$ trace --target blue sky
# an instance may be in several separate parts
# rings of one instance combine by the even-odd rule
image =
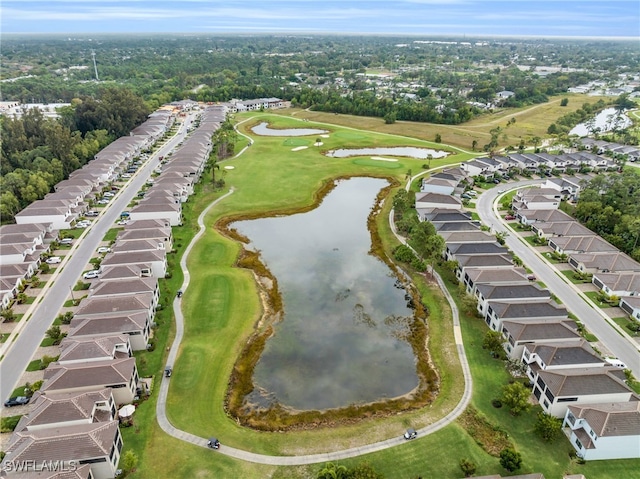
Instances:
[[[301,34],[305,33],[384,34],[492,36],[640,37],[640,2],[636,0],[326,0],[208,0],[0,0],[1,33],[106,33],[201,32],[222,34],[237,33],[280,33]]]

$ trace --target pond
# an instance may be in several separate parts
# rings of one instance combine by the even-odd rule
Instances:
[[[251,129],[255,134],[263,136],[287,136],[292,137],[324,134],[329,131],[326,130],[307,128],[279,129],[270,129],[267,122],[263,122],[251,128]]]
[[[430,154],[433,159],[446,157],[449,153],[445,151],[414,147],[375,147],[376,148],[341,149],[333,150],[326,152],[326,155],[331,157],[344,158],[353,156],[376,155],[383,155],[407,157],[422,159],[427,159]]]
[[[626,115],[622,114],[619,115],[617,109],[613,108],[607,108],[603,110],[590,121],[576,125],[569,133],[571,135],[576,135],[583,137],[593,134],[594,129],[598,128],[597,132],[605,132],[613,130],[618,122],[618,128],[626,128],[632,124],[631,120]]]
[[[254,372],[254,391],[246,399],[249,403],[264,407],[276,402],[297,410],[337,408],[403,396],[413,391],[419,384],[413,350],[406,340],[413,313],[408,304],[409,297],[386,264],[369,254],[371,239],[367,226],[367,219],[379,191],[388,184],[385,180],[369,178],[355,178],[341,181],[316,209],[302,214],[236,222],[232,227],[251,240],[251,247],[259,250],[262,260],[277,279],[284,306],[284,319],[275,325],[275,333],[268,341]]]

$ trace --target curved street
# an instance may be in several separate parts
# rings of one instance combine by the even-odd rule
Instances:
[[[640,356],[637,343],[629,336],[620,331],[618,326],[608,321],[608,317],[598,308],[587,302],[580,291],[563,275],[542,257],[540,253],[531,247],[514,232],[498,215],[495,204],[497,197],[501,194],[494,188],[480,195],[476,205],[476,210],[482,222],[491,227],[493,232],[503,232],[507,234],[505,241],[510,250],[522,260],[538,279],[544,283],[549,290],[559,298],[569,311],[573,313],[598,339],[603,346],[627,365],[636,378],[640,377]],[[541,180],[528,180],[510,183],[506,186],[511,190],[540,183]]]

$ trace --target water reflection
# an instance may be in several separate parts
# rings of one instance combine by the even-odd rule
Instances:
[[[315,135],[327,133],[327,130],[305,128],[283,129],[273,129],[269,128],[267,122],[263,122],[251,128],[251,129],[255,134],[265,136],[284,136],[295,137],[300,136]]]
[[[356,178],[341,182],[315,210],[303,214],[238,222],[232,226],[252,241],[252,247],[260,250],[262,259],[277,279],[284,303],[284,320],[275,326],[276,334],[268,340],[263,354],[254,371],[255,390],[248,400],[265,406],[274,401],[300,410],[333,408],[405,395],[418,385],[413,352],[405,340],[413,311],[408,308],[404,290],[397,287],[397,283],[386,265],[368,253],[372,242],[367,227],[367,217],[378,193],[387,183],[382,179]]]

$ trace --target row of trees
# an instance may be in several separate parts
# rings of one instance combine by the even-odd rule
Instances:
[[[640,261],[640,177],[632,171],[623,170],[619,175],[599,175],[592,179],[582,190],[573,215],[587,227],[633,258]]]
[[[146,119],[149,111],[143,101],[129,90],[117,88],[109,88],[101,91],[98,98],[86,97],[75,99],[70,106],[61,109],[59,119],[46,118],[39,109],[28,109],[19,117],[0,117],[0,130],[2,141],[0,152],[0,215],[3,222],[11,221],[14,215],[29,204],[45,196],[55,184],[67,178],[69,174],[88,162],[102,149],[117,137],[126,135]]]

